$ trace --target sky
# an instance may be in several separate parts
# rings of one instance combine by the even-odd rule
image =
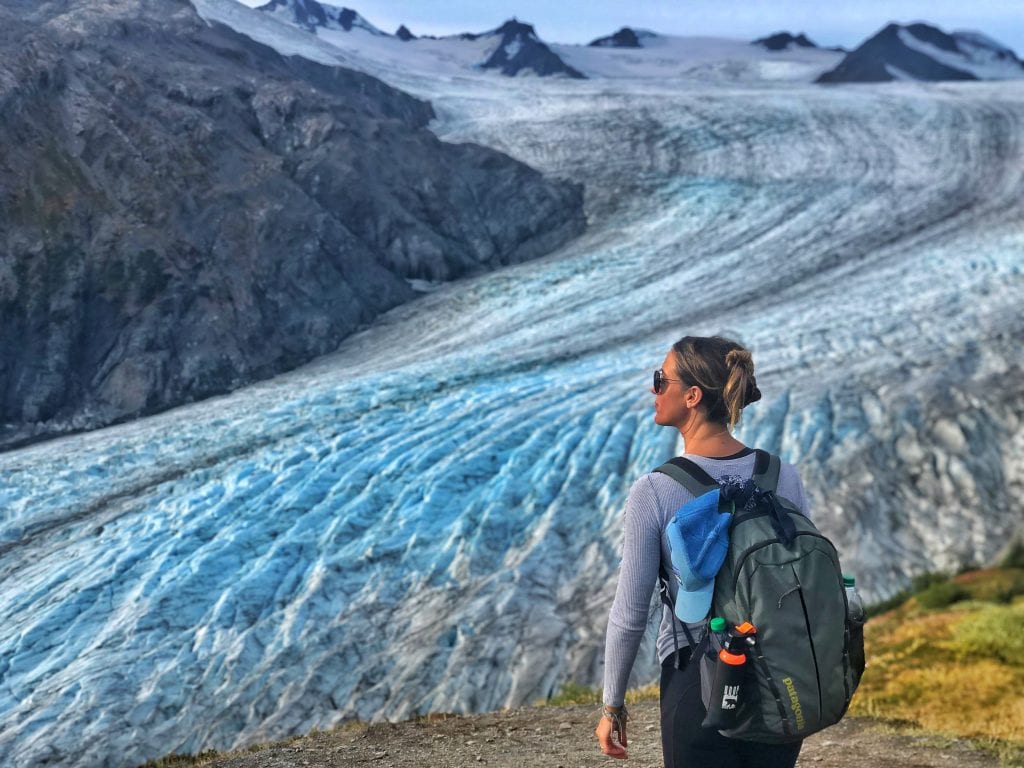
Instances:
[[[805,32],[817,45],[855,47],[890,21],[905,23],[924,21],[948,31],[966,29],[979,31],[1014,49],[1019,56],[1024,57],[1024,0],[886,0],[860,0],[835,4],[812,0],[647,0],[638,3],[625,0],[453,0],[332,0],[326,4],[351,7],[377,27],[392,33],[403,23],[415,34],[442,34],[489,31],[511,17],[533,24],[541,39],[550,43],[585,43],[625,26],[684,36],[703,35],[752,39],[778,31]],[[239,0],[252,7],[267,0]]]

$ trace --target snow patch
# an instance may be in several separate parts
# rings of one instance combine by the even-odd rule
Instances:
[[[982,80],[1024,79],[1024,71],[1018,62],[997,58],[990,47],[978,45],[971,47],[970,43],[966,43],[971,55],[943,50],[919,39],[904,27],[896,30],[899,38],[907,47],[924,54],[943,65],[969,73]],[[963,49],[962,41],[958,40],[958,46]]]

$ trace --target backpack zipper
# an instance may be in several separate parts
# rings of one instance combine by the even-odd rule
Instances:
[[[745,560],[753,553],[759,549],[768,546],[772,544],[781,543],[780,538],[773,538],[759,543],[750,547],[741,554],[737,561],[737,565],[735,569],[732,590],[735,594]],[[812,536],[823,540],[830,544],[834,550],[834,545],[823,535],[819,533],[810,531],[796,533],[794,538],[801,536]]]
[[[807,632],[808,640],[815,669],[816,685],[818,696],[818,722],[820,723],[824,716],[823,708],[821,676],[815,648],[813,640],[813,634],[809,614],[800,581],[797,572],[791,563],[790,566],[798,587],[798,592],[801,602],[801,607],[804,615]]]
[[[742,513],[734,516],[732,523],[733,528],[734,527],[749,520],[759,518],[759,517],[770,516],[771,512],[760,511],[756,512]],[[807,516],[797,510],[785,509],[786,512],[791,515],[798,515],[805,518]]]

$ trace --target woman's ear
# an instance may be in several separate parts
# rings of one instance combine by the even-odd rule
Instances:
[[[694,408],[702,402],[703,393],[702,389],[695,385],[687,388],[684,398],[687,407]]]

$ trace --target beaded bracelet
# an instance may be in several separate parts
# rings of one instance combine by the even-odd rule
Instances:
[[[612,721],[616,730],[621,730],[623,726],[628,720],[628,712],[626,706],[617,707],[613,707],[609,705],[605,705],[603,709],[602,716]]]

